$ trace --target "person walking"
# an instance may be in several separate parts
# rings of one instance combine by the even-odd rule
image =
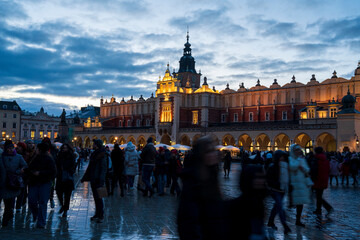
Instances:
[[[124,162],[124,154],[122,150],[120,148],[118,143],[114,144],[114,148],[111,153],[111,159],[113,166],[113,179],[112,186],[111,195],[113,195],[115,187],[116,187],[117,183],[119,183],[119,186],[121,193],[120,192],[121,197],[124,197],[124,167],[125,169]]]
[[[322,213],[322,205],[327,210],[328,214],[328,215],[333,211],[333,207],[326,201],[323,198],[323,191],[328,187],[328,183],[330,168],[330,164],[323,151],[323,147],[317,147],[314,149],[315,153],[315,158],[317,162],[318,168],[317,175],[314,181],[313,189],[315,190],[316,194],[316,209],[313,214],[321,215]]]
[[[49,154],[50,146],[46,143],[43,142],[37,145],[37,154],[33,160],[29,164],[28,170],[27,172],[29,176],[29,192],[28,197],[29,205],[33,218],[33,222],[37,221],[36,226],[38,228],[45,228],[47,215],[47,202],[49,201],[52,184],[55,178],[56,174],[56,165],[53,157]]]
[[[94,216],[90,218],[91,221],[95,221],[98,223],[102,223],[104,220],[104,205],[102,197],[99,194],[98,189],[105,187],[105,179],[107,171],[108,166],[107,165],[107,156],[102,140],[98,139],[93,139],[93,147],[94,151],[91,155],[89,164],[86,170],[84,175],[81,180],[81,182],[86,182],[84,181],[90,182],[91,187],[95,204],[95,208],[96,208]]]
[[[229,177],[230,167],[231,169],[231,164],[232,160],[230,151],[227,151],[224,158],[224,163],[223,167],[224,171],[224,175],[225,179],[227,177]]]
[[[5,206],[3,214],[2,225],[4,227],[8,226],[8,222],[13,219],[14,208],[15,202],[15,198],[20,195],[22,188],[24,187],[22,175],[27,165],[25,161],[21,155],[17,154],[13,144],[11,140],[6,140],[4,146],[4,150],[1,156],[2,165],[5,171],[5,185],[3,191],[2,198]]]
[[[74,152],[72,148],[69,144],[65,143],[60,147],[60,151],[57,157],[56,162],[57,170],[56,183],[55,187],[59,202],[60,206],[59,214],[63,213],[62,217],[67,217],[67,213],[69,209],[70,203],[71,194],[74,189],[74,175],[76,168],[76,163],[75,156]]]
[[[148,193],[150,193],[150,197],[152,196],[153,192],[153,190],[150,181],[151,176],[155,166],[156,150],[153,143],[153,140],[150,136],[147,140],[147,143],[142,152],[140,156],[141,156],[142,166],[142,178],[143,182],[145,185],[144,196],[148,196]]]
[[[134,184],[135,176],[138,175],[139,172],[138,165],[139,156],[135,146],[132,142],[128,142],[128,143],[125,149],[125,176],[127,177],[128,181],[128,185],[129,187],[128,192],[132,191],[134,188]]]
[[[164,187],[165,189],[166,176],[166,172],[168,164],[168,162],[164,148],[160,147],[159,149],[159,153],[156,158],[155,169],[155,174],[157,175],[158,183],[158,192],[159,196],[163,196],[165,194]]]
[[[357,154],[355,153],[353,153],[350,160],[350,172],[353,179],[353,184],[351,184],[355,186],[358,185],[357,177],[359,168],[358,166],[359,162],[359,158]]]
[[[350,185],[349,184],[349,180],[350,166],[350,160],[348,155],[350,154],[347,154],[344,158],[342,164],[341,162],[340,167],[342,178],[342,183],[341,181],[342,186],[344,183],[345,178],[346,180],[346,186]]]
[[[20,174],[23,179],[23,187],[21,187],[21,191],[19,195],[16,198],[15,208],[17,213],[21,212],[22,208],[25,207],[26,203],[26,194],[27,190],[26,189],[27,185],[26,184],[27,180],[25,175],[24,174]],[[23,158],[25,161],[26,153],[26,149],[27,147],[25,143],[23,142],[18,142],[17,145],[16,150],[17,154],[20,154]]]
[[[304,156],[302,148],[298,144],[294,144],[290,146],[289,168],[290,190],[289,194],[290,200],[290,204],[296,207],[296,225],[299,226],[306,227],[301,221],[301,217],[304,204],[310,203],[310,186],[309,181],[311,181],[309,175],[310,169],[308,165]]]
[[[224,239],[225,229],[225,209],[220,190],[218,175],[218,166],[220,158],[211,137],[206,136],[197,139],[193,146],[193,153],[190,161],[186,164],[182,174],[183,178],[183,190],[180,199],[177,218],[179,235],[181,240],[184,239]]]
[[[330,185],[332,185],[332,181],[334,177],[336,181],[336,186],[338,186],[338,181],[339,169],[339,165],[338,161],[337,161],[335,156],[331,156],[330,159],[331,159],[330,162],[330,175],[329,173],[330,181]]]
[[[171,179],[171,181],[170,194],[174,195],[176,191],[177,196],[179,197],[181,193],[181,190],[179,186],[178,179],[178,175],[181,174],[182,166],[181,164],[179,155],[176,149],[172,149],[174,150],[171,150],[171,156],[169,160],[169,175]]]
[[[287,191],[289,182],[288,169],[289,169],[288,162],[288,155],[284,151],[278,150],[275,151],[272,163],[269,166],[267,172],[267,181],[271,196],[275,202],[271,211],[270,216],[268,222],[268,226],[276,230],[277,230],[274,221],[277,214],[279,214],[280,220],[284,228],[284,233],[287,234],[291,231],[286,222],[286,217],[285,212],[283,208],[283,199]]]

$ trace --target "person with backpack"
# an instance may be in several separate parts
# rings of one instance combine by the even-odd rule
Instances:
[[[1,156],[1,160],[4,171],[5,180],[5,184],[3,189],[2,198],[5,206],[3,214],[2,225],[4,227],[8,226],[8,222],[13,219],[14,210],[15,202],[15,198],[21,194],[21,190],[24,186],[22,175],[24,171],[27,166],[27,164],[21,155],[17,153],[11,140],[6,140],[4,146],[4,150]]]

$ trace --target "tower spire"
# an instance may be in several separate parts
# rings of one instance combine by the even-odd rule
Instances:
[[[189,27],[187,25],[187,36],[186,39],[187,37],[187,42],[189,42]]]

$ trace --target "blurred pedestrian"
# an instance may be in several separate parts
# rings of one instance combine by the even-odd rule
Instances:
[[[354,152],[351,156],[350,163],[350,172],[353,179],[353,184],[351,185],[358,185],[357,177],[359,168],[358,166],[359,162],[359,158],[357,154],[355,153]]]
[[[306,227],[301,221],[302,213],[303,209],[303,205],[310,203],[310,186],[309,181],[311,181],[309,175],[310,169],[303,154],[303,150],[298,144],[294,144],[290,146],[289,168],[290,172],[289,173],[290,185],[289,194],[290,204],[296,207],[296,225],[299,226]]]
[[[103,142],[99,139],[93,139],[93,147],[94,151],[91,155],[89,164],[81,181],[82,182],[89,181],[91,186],[95,203],[95,215],[89,219],[92,221],[96,221],[98,223],[102,223],[104,219],[104,205],[102,197],[99,194],[99,189],[105,187],[105,179],[107,171],[107,157],[105,149],[103,146]]]
[[[52,184],[55,178],[56,174],[56,166],[55,162],[53,158],[49,153],[50,146],[47,143],[43,142],[37,145],[37,153],[35,157],[29,164],[28,172],[29,176],[29,193],[28,195],[29,207],[33,216],[33,222],[37,221],[36,227],[40,228],[45,228],[46,223],[47,211],[47,202],[49,201]]]
[[[16,202],[15,206],[16,212],[21,212],[22,208],[26,206],[26,201],[27,193],[26,195],[27,189],[26,191],[27,185],[26,183],[27,181],[25,174],[21,174],[21,176],[23,179],[23,186],[20,193],[16,198]],[[25,161],[27,145],[23,142],[18,142],[17,145],[16,150],[17,154],[20,154],[23,158]]]
[[[274,221],[277,214],[279,214],[280,220],[284,228],[284,233],[287,234],[291,231],[286,222],[286,216],[285,212],[283,208],[283,199],[287,191],[289,182],[288,169],[289,169],[288,162],[288,155],[284,151],[278,150],[274,154],[273,163],[270,164],[267,171],[267,181],[271,197],[272,197],[275,202],[271,211],[267,226],[277,230]]]
[[[172,194],[174,195],[176,191],[176,193],[179,198],[181,191],[178,181],[178,177],[181,173],[182,169],[182,167],[179,155],[176,149],[172,149],[174,150],[171,150],[171,156],[169,160],[169,175],[171,179],[171,183],[170,194]]]
[[[211,137],[205,136],[196,140],[193,147],[193,153],[190,161],[186,164],[182,174],[183,178],[183,189],[180,198],[178,213],[178,228],[180,239],[224,239],[225,231],[225,209],[220,190],[218,178],[218,166],[220,158]]]
[[[111,153],[111,158],[113,166],[113,175],[114,173],[112,185],[111,195],[113,195],[115,187],[116,187],[117,183],[119,184],[121,198],[122,197],[124,196],[124,167],[125,169],[124,162],[124,154],[122,150],[120,149],[119,144],[115,143],[114,148]]]
[[[60,205],[59,214],[63,213],[62,217],[67,217],[67,213],[69,209],[70,203],[71,194],[75,187],[74,184],[74,175],[76,168],[76,163],[74,151],[70,145],[65,143],[60,147],[60,151],[57,157],[56,162],[57,169],[56,186],[56,191]]]
[[[156,158],[155,169],[155,173],[157,176],[157,181],[158,185],[157,187],[159,196],[163,196],[165,193],[164,191],[166,179],[166,171],[168,163],[168,161],[167,157],[165,153],[165,149],[162,147],[159,148],[159,153]]]
[[[316,209],[313,214],[321,215],[322,211],[322,205],[327,211],[329,215],[333,210],[333,207],[326,201],[323,198],[323,191],[328,187],[328,183],[330,168],[330,164],[323,151],[323,147],[317,147],[314,149],[315,153],[315,158],[317,162],[318,166],[318,171],[316,179],[314,182],[313,189],[315,190],[316,194]]]
[[[48,137],[44,137],[42,141],[43,143],[47,143],[50,147],[49,152],[54,160],[55,161],[57,157],[58,152],[59,152],[55,144],[52,144],[50,138]],[[55,180],[54,178],[52,184],[51,188],[50,197],[49,199],[51,208],[55,208],[54,194],[55,188]]]
[[[344,182],[344,179],[346,179],[346,186],[350,185],[349,184],[349,179],[350,167],[350,163],[349,154],[347,154],[344,158],[342,163],[340,164],[340,168],[342,177],[342,181],[341,183],[343,186]]]
[[[23,180],[22,176],[27,165],[25,161],[21,155],[17,153],[11,140],[6,140],[4,146],[4,150],[1,156],[2,165],[5,171],[5,185],[3,191],[2,198],[4,201],[5,208],[3,213],[2,226],[5,227],[7,226],[9,221],[13,219],[14,208],[15,202],[15,198],[20,195],[22,188],[24,188]]]
[[[139,171],[138,166],[139,155],[136,149],[136,147],[130,140],[127,145],[125,149],[125,176],[126,176],[128,180],[128,184],[129,188],[128,191],[134,189],[134,186],[135,176],[138,175]]]

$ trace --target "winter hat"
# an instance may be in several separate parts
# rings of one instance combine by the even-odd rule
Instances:
[[[103,144],[103,141],[99,139],[94,139],[93,142],[98,148],[102,148]]]
[[[10,140],[6,140],[4,146],[4,148],[5,150],[9,148],[14,147],[14,145],[12,141]]]
[[[49,151],[50,147],[48,143],[42,142],[38,144],[37,147],[41,152],[45,152]]]
[[[176,149],[172,149],[174,150],[171,150],[172,155],[173,154],[177,154],[177,150]]]
[[[159,153],[163,152],[164,151],[166,150],[162,147],[159,147]]]
[[[154,138],[150,137],[147,139],[147,143],[153,143],[153,139]]]
[[[27,145],[25,143],[21,142],[17,143],[17,146],[23,148],[21,149],[25,150],[27,149]]]

